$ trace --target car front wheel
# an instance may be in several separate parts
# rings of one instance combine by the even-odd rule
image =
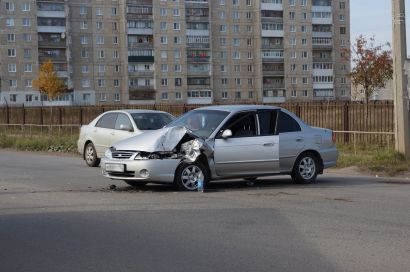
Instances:
[[[203,180],[203,184],[206,185],[209,181],[209,173],[207,169],[201,162],[196,162],[190,163],[182,162],[176,171],[175,180],[175,184],[178,189],[182,191],[192,191],[197,190],[198,186],[198,181],[201,177]]]
[[[91,142],[87,144],[84,151],[84,158],[86,162],[86,164],[90,167],[96,167],[99,165],[100,161],[100,160],[97,156],[97,154],[94,146]]]
[[[291,175],[292,178],[295,183],[304,184],[312,183],[316,180],[318,173],[318,160],[315,154],[313,154],[308,152],[300,155],[296,161],[292,172]]]

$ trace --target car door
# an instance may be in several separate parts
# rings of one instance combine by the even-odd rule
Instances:
[[[99,157],[103,155],[105,151],[110,145],[111,141],[112,133],[114,130],[115,125],[117,117],[117,113],[110,112],[112,113],[107,113],[103,115],[102,116],[97,122],[92,132],[92,137],[97,153]]]
[[[277,136],[273,135],[260,135],[256,111],[248,111],[236,114],[229,119],[215,139],[215,147],[214,151],[215,167],[217,174],[221,176],[248,176],[274,173],[278,171],[278,149],[279,140]],[[232,136],[225,139],[221,137],[222,132],[229,128],[232,132]],[[271,121],[275,122],[275,119]]]
[[[118,114],[113,132],[111,134],[110,146],[114,144],[115,143],[128,138],[132,136],[134,136],[135,129],[130,119],[126,114],[122,113],[118,113]]]
[[[286,172],[292,170],[294,163],[298,155],[303,149],[305,145],[305,138],[303,137],[303,133],[299,124],[293,117],[283,111],[280,111],[278,117],[277,128],[277,132],[279,135],[280,148],[279,150],[280,168],[282,172]]]

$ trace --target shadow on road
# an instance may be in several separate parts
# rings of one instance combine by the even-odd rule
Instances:
[[[380,184],[384,183],[393,184],[399,183],[404,184],[403,182],[396,182],[398,181],[383,178],[361,177],[335,177],[321,176],[314,184],[294,184],[290,178],[280,176],[282,177],[275,177],[261,178],[253,182],[242,180],[224,180],[212,181],[205,189],[205,193],[214,193],[230,191],[245,191],[277,189],[302,188],[327,188],[344,187],[361,186],[371,184]],[[159,192],[177,192],[177,189],[172,185],[148,184],[142,187],[137,187],[127,186],[124,182],[124,186],[118,185],[120,186],[111,185],[112,188],[104,188],[103,191],[112,191],[126,193],[141,193],[148,192],[152,193]]]

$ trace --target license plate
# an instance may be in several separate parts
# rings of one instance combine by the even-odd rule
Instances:
[[[112,164],[109,163],[105,164],[106,171],[111,172],[124,172],[125,167],[124,164]]]

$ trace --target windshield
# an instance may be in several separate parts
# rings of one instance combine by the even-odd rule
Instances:
[[[160,113],[132,113],[131,115],[136,125],[139,130],[156,130],[162,128],[173,120],[172,116],[168,114],[159,112]]]
[[[199,137],[208,138],[225,118],[230,113],[225,111],[209,110],[195,110],[187,113],[170,123],[167,127],[179,126],[183,126],[192,131],[192,133]]]

